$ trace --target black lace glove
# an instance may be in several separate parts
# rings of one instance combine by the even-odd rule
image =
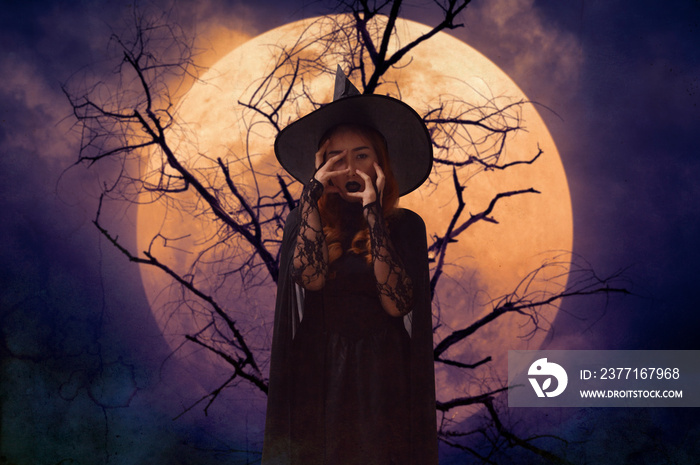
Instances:
[[[375,201],[365,206],[363,210],[369,227],[371,246],[372,262],[375,275],[378,293],[383,307],[390,315],[401,316],[406,314],[412,309],[413,294],[411,280],[404,268],[400,258],[394,249],[389,234],[382,212],[381,205]]]
[[[319,289],[324,284],[328,266],[328,253],[317,203],[323,193],[324,188],[321,182],[312,177],[302,192],[299,203],[300,217],[299,230],[292,263],[291,275],[293,280],[306,289]]]

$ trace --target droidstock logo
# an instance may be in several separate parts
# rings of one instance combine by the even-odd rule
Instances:
[[[535,361],[530,367],[527,375],[541,377],[547,376],[543,381],[541,387],[537,378],[528,378],[538,397],[555,397],[561,394],[566,388],[568,381],[568,377],[566,372],[563,367],[555,363],[547,361],[547,358],[542,358]],[[557,379],[556,390],[548,391],[552,383],[552,377]]]

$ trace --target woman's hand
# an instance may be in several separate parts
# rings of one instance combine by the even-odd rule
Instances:
[[[327,160],[325,160],[325,156],[327,148],[330,142],[329,138],[315,154],[315,164],[316,170],[314,177],[317,181],[321,182],[324,188],[324,193],[340,192],[337,187],[333,185],[331,181],[333,177],[349,173],[349,169],[347,166],[344,168],[336,170],[333,169],[336,163],[347,155],[347,149],[335,155]]]
[[[354,171],[364,180],[364,190],[353,193],[348,192],[346,195],[351,197],[358,198],[362,200],[363,207],[370,204],[378,199],[381,206],[383,190],[385,186],[385,176],[380,166],[376,162],[373,164],[376,175],[376,182],[374,183],[369,175],[359,170]]]

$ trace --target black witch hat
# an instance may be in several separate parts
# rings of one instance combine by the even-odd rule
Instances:
[[[429,133],[422,119],[411,107],[397,99],[388,96],[369,94],[361,94],[338,66],[336,76],[334,98],[332,102],[299,119],[280,132],[275,141],[275,151],[277,158],[286,171],[302,183],[306,183],[312,177],[315,170],[314,155],[318,149],[318,143],[327,130],[341,124],[358,124],[373,127],[385,137],[393,173],[397,181],[400,195],[404,195],[418,188],[429,176],[432,166],[432,145]]]

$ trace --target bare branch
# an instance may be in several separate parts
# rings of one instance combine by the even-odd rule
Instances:
[[[520,438],[507,429],[501,422],[497,411],[493,404],[493,399],[489,397],[482,402],[486,407],[494,422],[497,430],[511,445],[518,446],[530,451],[543,458],[553,463],[572,465],[572,463],[550,452],[535,446],[531,443],[532,438],[530,439],[524,439]]]
[[[184,288],[209,305],[216,314],[224,321],[234,337],[237,347],[243,352],[243,359],[235,360],[219,351],[207,346],[211,350],[216,353],[230,363],[237,369],[240,376],[250,381],[263,391],[267,391],[266,383],[256,362],[253,353],[247,344],[241,332],[234,321],[230,319],[225,311],[215,300],[212,296],[203,292],[190,281],[186,280],[171,268],[161,262],[148,251],[144,252],[145,259],[132,254],[120,244],[117,237],[113,237],[106,229],[102,227],[99,221],[100,210],[98,208],[97,217],[93,222],[103,236],[116,248],[132,262],[155,267],[163,271]],[[246,365],[250,365],[254,371],[253,375],[242,370]],[[204,345],[198,338],[197,343]]]
[[[497,194],[491,201],[486,209],[479,213],[470,215],[470,218],[457,227],[456,224],[465,206],[463,195],[464,187],[460,185],[455,167],[453,170],[453,183],[457,195],[458,205],[456,210],[452,217],[444,235],[439,237],[435,237],[433,243],[428,248],[428,253],[437,257],[437,264],[430,282],[431,291],[431,295],[434,295],[435,289],[439,280],[442,275],[448,243],[456,242],[456,238],[469,227],[479,221],[488,221],[494,223],[498,222],[489,216],[495,207],[497,202],[501,199],[527,193],[540,193],[533,188],[522,190],[505,192]]]
[[[443,12],[443,20],[428,32],[420,36],[387,57],[391,37],[393,36],[396,21],[399,16],[402,0],[397,0],[385,3],[371,10],[366,1],[360,1],[362,8],[351,6],[359,38],[363,46],[368,52],[372,62],[374,70],[365,84],[364,89],[365,94],[375,93],[381,79],[386,72],[400,61],[413,49],[445,29],[455,29],[463,25],[454,23],[455,18],[467,7],[471,0],[448,0],[447,6],[439,5]],[[381,41],[378,51],[375,45],[372,35],[367,28],[368,22],[372,19],[389,3],[392,5],[390,11],[386,17],[386,23],[381,34]]]
[[[440,358],[435,359],[436,362],[440,362],[446,365],[454,366],[459,368],[470,369],[474,369],[480,366],[492,361],[492,357],[489,356],[481,360],[472,364],[468,364],[452,360]]]
[[[430,281],[431,300],[439,279],[442,274],[443,270],[448,242],[455,238],[454,228],[465,206],[463,195],[464,188],[460,183],[457,174],[456,169],[453,168],[453,184],[457,195],[458,205],[449,223],[445,233],[442,237],[436,237],[434,242],[428,249],[429,254],[433,253],[437,255],[437,264],[433,276]]]
[[[456,398],[446,402],[437,402],[437,410],[444,412],[446,412],[454,408],[459,407],[478,404],[483,404],[486,400],[491,398],[494,395],[507,391],[509,387],[504,387],[481,394],[477,396]]]
[[[606,278],[598,278],[592,270],[585,268],[581,268],[572,273],[576,279],[560,292],[550,292],[540,291],[533,295],[528,290],[537,277],[552,269],[560,267],[562,264],[555,260],[546,262],[523,278],[517,288],[511,293],[504,296],[493,304],[492,310],[482,317],[464,328],[454,331],[440,341],[434,349],[434,355],[437,360],[452,346],[463,340],[491,322],[508,313],[515,313],[526,316],[530,319],[534,326],[533,331],[538,330],[538,310],[543,307],[555,305],[565,298],[596,295],[610,295],[614,294],[629,295],[629,291],[623,287],[617,287],[613,285],[620,277],[618,272]]]

